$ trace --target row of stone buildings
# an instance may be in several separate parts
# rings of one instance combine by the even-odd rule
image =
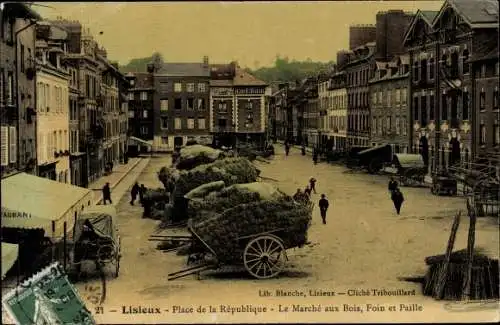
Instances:
[[[128,82],[118,69],[117,65],[110,62],[104,49],[100,47],[89,31],[76,21],[63,20],[45,21],[26,4],[13,2],[4,4],[1,14],[2,33],[0,70],[1,90],[0,98],[1,122],[1,169],[2,177],[18,172],[25,172],[59,181],[84,187],[101,176],[109,163],[116,164],[124,161],[126,151],[128,122],[126,93]]]
[[[390,144],[395,153],[421,153],[431,171],[458,163],[467,164],[482,157],[498,157],[500,153],[499,123],[500,119],[498,87],[499,75],[498,52],[498,2],[493,0],[446,0],[439,11],[418,11],[414,14],[398,11],[378,12],[375,25],[350,26],[350,50],[338,52],[336,65],[331,71],[309,78],[298,85],[283,85],[272,93],[269,112],[270,135],[278,139],[336,150],[345,150],[358,146],[365,147]]]
[[[132,85],[128,93],[129,107],[128,117],[131,134],[137,145],[129,147],[131,151],[135,148],[139,150],[152,150],[158,152],[172,151],[175,147],[184,145],[190,140],[208,144],[215,142],[219,145],[233,146],[237,141],[261,143],[265,140],[266,120],[266,103],[265,98],[267,86],[265,82],[257,79],[233,62],[228,64],[210,64],[208,57],[204,57],[201,63],[179,63],[155,61],[148,65],[147,71],[130,73],[126,77]]]

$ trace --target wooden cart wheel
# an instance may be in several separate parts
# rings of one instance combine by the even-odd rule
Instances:
[[[260,236],[249,241],[245,248],[243,255],[244,266],[249,273],[256,278],[261,279],[271,278],[277,276],[283,269],[286,259],[285,249],[280,239],[275,236],[269,235],[263,235],[265,236]]]

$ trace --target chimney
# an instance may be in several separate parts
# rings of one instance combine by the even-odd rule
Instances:
[[[155,67],[153,63],[149,63],[148,65],[147,63],[147,72],[150,73],[154,73],[155,71]]]

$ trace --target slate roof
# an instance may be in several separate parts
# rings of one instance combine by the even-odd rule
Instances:
[[[153,80],[152,76],[148,73],[134,73],[135,79],[134,89],[149,89],[154,88]]]
[[[156,74],[160,75],[169,76],[175,76],[196,77],[209,77],[210,75],[209,67],[202,63],[163,63],[162,65]]]
[[[254,76],[242,69],[238,68],[236,68],[236,75],[233,82],[235,87],[236,86],[267,86],[267,84],[263,81],[258,79]]]
[[[438,15],[439,11],[426,11],[420,10],[420,12],[425,20],[427,20],[427,22],[431,27],[433,20],[434,22],[435,17]]]
[[[233,85],[233,81],[232,79],[228,80],[221,79],[219,80],[210,80],[210,86],[213,87],[232,87]]]
[[[497,0],[448,0],[447,2],[470,24],[474,25],[481,24],[490,24],[494,23],[498,24],[499,15],[499,5]],[[434,18],[438,20],[438,17]],[[435,20],[433,24],[436,22]]]

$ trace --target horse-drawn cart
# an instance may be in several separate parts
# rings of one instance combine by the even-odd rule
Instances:
[[[169,274],[169,281],[202,271],[219,269],[223,266],[242,266],[252,276],[258,279],[265,279],[275,277],[282,271],[287,260],[286,249],[301,247],[307,243],[307,230],[309,226],[312,209],[312,204],[305,205],[297,202],[290,202],[296,209],[293,213],[302,215],[301,217],[285,218],[278,212],[266,220],[257,217],[251,221],[247,221],[247,226],[236,227],[232,224],[227,226],[229,218],[224,218],[227,214],[223,213],[213,218],[196,223],[190,222],[188,229],[191,235],[188,262],[195,261],[199,264],[177,272]],[[213,235],[213,230],[219,226],[232,230],[225,233],[221,232],[217,235]],[[180,240],[185,241],[187,237],[183,236]]]
[[[400,180],[400,184],[404,186],[420,186],[425,184],[425,177],[427,173],[427,167],[424,162],[422,156],[419,154],[395,154],[393,160],[393,164],[397,169]]]

